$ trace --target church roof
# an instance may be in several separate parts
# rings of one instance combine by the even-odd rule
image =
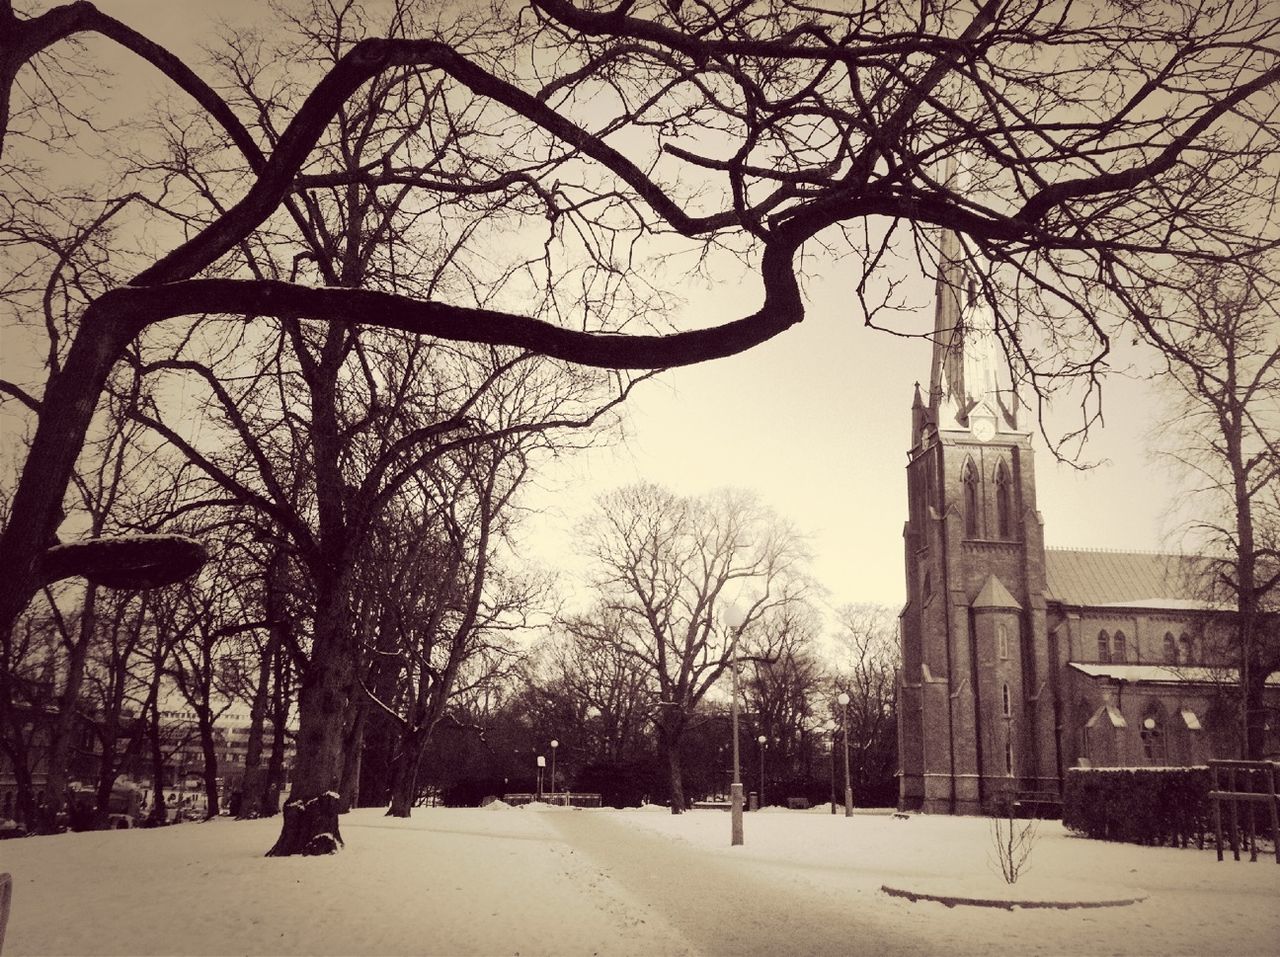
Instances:
[[[984,608],[1001,609],[1020,609],[1021,605],[1013,597],[1005,586],[993,573],[987,579],[979,594],[972,603],[972,607],[976,609]]]
[[[1098,663],[1073,662],[1068,663],[1069,667],[1089,677],[1134,683],[1175,684],[1234,685],[1238,683],[1238,670],[1233,668],[1186,665]],[[1280,686],[1280,671],[1266,678],[1267,686]]]
[[[1210,610],[1220,607],[1197,597],[1197,580],[1205,571],[1206,561],[1196,557],[1151,553],[1066,549],[1045,549],[1048,598],[1064,604],[1091,607],[1108,606],[1186,610]]]

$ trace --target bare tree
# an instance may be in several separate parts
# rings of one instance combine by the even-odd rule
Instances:
[[[851,703],[847,707],[851,773],[857,798],[861,802],[874,805],[893,804],[896,798],[897,742],[896,690],[900,661],[896,618],[889,607],[866,604],[851,604],[838,608],[835,638],[837,649],[832,680],[836,692],[843,691],[849,694]],[[843,712],[834,715],[842,721]]]
[[[354,347],[351,326],[383,326],[416,335],[509,346],[604,368],[660,368],[735,354],[779,334],[805,316],[798,264],[824,246],[864,265],[854,284],[867,322],[898,300],[888,264],[899,251],[936,262],[937,226],[953,230],[980,264],[980,291],[995,307],[998,331],[1041,388],[1049,375],[1094,375],[1110,344],[1109,315],[1159,338],[1165,333],[1137,290],[1160,278],[1168,257],[1228,258],[1274,240],[1272,220],[1250,214],[1269,204],[1276,173],[1268,121],[1279,69],[1273,52],[1278,13],[1264,0],[1054,8],[1033,0],[957,4],[890,2],[829,11],[794,2],[578,5],[568,0],[532,0],[528,10],[499,7],[490,19],[418,24],[399,6],[384,30],[315,28],[326,56],[266,58],[283,76],[234,48],[226,59],[247,81],[229,101],[163,47],[84,2],[27,15],[0,1],[0,144],[11,203],[0,218],[20,266],[3,292],[15,316],[34,315],[48,288],[62,304],[63,335],[42,383],[5,383],[0,393],[22,404],[34,429],[0,544],[0,629],[8,630],[42,584],[37,561],[53,535],[70,474],[108,373],[144,330],[181,315],[237,316],[278,321],[324,374]],[[151,64],[194,104],[195,120],[233,146],[220,174],[195,179],[177,200],[166,166],[170,154],[192,152],[181,135],[159,144],[125,191],[88,205],[52,190],[37,168],[56,139],[92,138],[69,45],[84,34],[101,35]],[[699,268],[719,249],[755,270],[762,304],[751,314],[702,329],[655,325],[659,296],[645,301],[642,262],[691,251]],[[360,260],[394,207],[445,209],[438,232],[447,253],[475,223],[493,223],[507,257],[492,268],[459,265],[447,283],[430,256],[395,262],[396,283],[375,282]],[[137,205],[182,218],[185,241],[157,259],[140,235],[116,268],[65,283],[68,243],[50,243],[52,221],[73,222],[72,237],[103,236],[102,223]],[[337,768],[337,731],[313,714],[313,696],[347,696],[352,676],[343,656],[303,681],[303,750],[326,755],[298,780],[300,806],[322,808]],[[323,484],[321,568],[352,540],[344,500],[333,421],[320,428],[315,467]],[[252,270],[248,262],[286,232],[303,238],[279,269]],[[285,854],[337,829],[327,811],[279,845]],[[344,580],[325,583],[316,621],[342,621]],[[311,400],[320,420],[337,400],[324,375],[311,376]],[[357,199],[344,218],[317,208],[328,190]],[[963,188],[939,173],[956,156],[972,169]],[[316,660],[327,660],[329,635],[319,634]],[[350,151],[351,132],[372,150]]]
[[[659,749],[668,767],[672,813],[681,813],[686,807],[681,764],[681,745],[704,697],[740,658],[773,657],[777,632],[762,626],[766,618],[776,617],[801,599],[803,550],[797,533],[746,493],[728,490],[699,498],[682,498],[656,485],[636,485],[603,496],[583,532],[584,543],[597,568],[596,582],[606,606],[620,616],[619,628],[593,635],[583,626],[577,635],[614,643],[646,670],[656,700],[655,724]],[[744,620],[734,629],[725,628],[719,617],[734,600],[745,603]],[[756,643],[738,653],[738,639],[745,633]]]
[[[1164,350],[1168,383],[1176,399],[1164,428],[1165,456],[1179,464],[1189,494],[1184,505],[1196,512],[1180,526],[1193,547],[1206,555],[1198,581],[1189,584],[1206,599],[1232,609],[1223,657],[1237,667],[1242,756],[1260,761],[1266,749],[1266,729],[1271,718],[1264,696],[1265,680],[1280,667],[1280,625],[1274,608],[1280,595],[1280,406],[1280,315],[1275,300],[1277,289],[1267,270],[1240,265],[1197,271],[1188,296],[1178,302],[1171,326],[1180,329],[1174,347]]]
[[[585,761],[618,765],[633,759],[643,741],[645,728],[654,717],[655,701],[648,668],[627,652],[623,634],[627,627],[625,614],[601,602],[584,614],[567,617],[558,622],[558,634],[543,648],[542,659],[534,665],[531,682],[556,719],[542,724],[558,732],[561,721],[571,724],[578,739],[577,749]]]
[[[819,632],[817,617],[809,606],[798,603],[760,621],[757,632],[767,637],[752,642],[772,650],[769,657],[753,657],[741,684],[746,711],[754,717],[755,734],[766,736],[768,781],[786,782],[798,789],[809,785],[805,733],[811,724],[815,700],[826,676],[813,648]],[[775,793],[769,785],[765,793]]]

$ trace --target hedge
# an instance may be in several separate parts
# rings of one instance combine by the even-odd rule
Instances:
[[[1203,846],[1204,836],[1212,830],[1212,811],[1209,799],[1210,778],[1207,766],[1176,768],[1136,768],[1070,769],[1067,774],[1063,799],[1063,823],[1068,829],[1091,838],[1149,845],[1187,846],[1190,841]]]

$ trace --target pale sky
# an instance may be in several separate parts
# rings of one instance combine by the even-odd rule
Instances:
[[[902,531],[907,509],[905,473],[914,382],[928,383],[931,345],[865,328],[852,302],[853,268],[812,285],[807,319],[798,326],[743,355],[666,373],[662,380],[637,391],[629,401],[628,441],[582,454],[546,479],[561,484],[558,492],[534,496],[533,503],[546,511],[527,532],[527,555],[573,575],[574,526],[598,493],[629,482],[651,480],[692,495],[730,484],[756,490],[763,501],[809,536],[814,574],[832,604],[863,600],[898,606],[904,598]],[[1035,439],[1038,498],[1048,546],[1151,550],[1162,548],[1164,517],[1173,492],[1149,457],[1146,434],[1159,410],[1150,384],[1113,377],[1104,387],[1105,428],[1099,428],[1086,446],[1084,460],[1103,463],[1085,472],[1056,463],[1041,438]],[[712,297],[726,320],[753,310],[757,300],[731,284]],[[918,301],[930,300],[932,284],[917,276]]]
[[[901,529],[906,515],[905,474],[913,383],[928,381],[930,344],[864,328],[852,294],[856,277],[851,266],[843,275],[838,268],[811,283],[807,321],[747,354],[672,372],[638,390],[628,404],[628,442],[587,452],[539,477],[552,491],[536,493],[527,502],[539,510],[525,532],[524,557],[563,570],[569,583],[583,571],[573,563],[575,526],[598,494],[631,481],[651,480],[692,495],[726,485],[749,488],[809,537],[814,573],[833,604],[865,600],[900,605],[904,591]],[[1106,389],[1106,428],[1097,430],[1084,457],[1108,463],[1084,473],[1054,463],[1042,440],[1037,445],[1038,495],[1048,544],[1081,547],[1156,549],[1162,547],[1162,519],[1174,494],[1148,459],[1146,434],[1159,410],[1145,384],[1111,380]],[[213,39],[205,11],[235,23],[264,16],[265,5],[247,0],[229,0],[210,6],[143,0],[101,0],[97,6],[189,58],[200,73],[197,43]],[[672,288],[689,299],[694,325],[744,316],[759,305],[753,287],[734,278],[714,290]],[[146,103],[153,73],[124,69],[113,95],[135,108]],[[932,284],[917,275],[910,298],[923,307],[930,301]],[[89,53],[120,62],[96,40]]]

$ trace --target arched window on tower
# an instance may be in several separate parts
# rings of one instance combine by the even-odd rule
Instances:
[[[1001,539],[1011,538],[1012,522],[1012,492],[1010,479],[1007,467],[1003,461],[997,467],[995,477],[996,506],[998,535]]]
[[[1164,637],[1163,642],[1163,656],[1166,663],[1173,664],[1178,664],[1178,646],[1172,633],[1167,632]]]
[[[1099,631],[1097,642],[1097,657],[1099,663],[1110,663],[1111,659],[1110,646],[1110,642],[1108,634],[1105,630]]]
[[[977,473],[971,460],[966,460],[962,472],[965,532],[968,537],[978,537],[979,517],[978,509],[979,505]]]
[[[1127,639],[1123,632],[1117,631],[1114,635],[1112,641],[1111,658],[1113,663],[1124,664],[1127,660]]]
[[[1006,659],[1009,657],[1009,633],[1007,625],[1002,622],[997,624],[996,634],[997,640],[997,653],[999,658]]]
[[[1191,664],[1195,663],[1194,643],[1192,638],[1184,633],[1179,637],[1179,658],[1182,664]]]
[[[1007,717],[1011,716],[1011,701],[1008,683],[1004,683],[1002,687],[1002,698],[1003,714]]]

